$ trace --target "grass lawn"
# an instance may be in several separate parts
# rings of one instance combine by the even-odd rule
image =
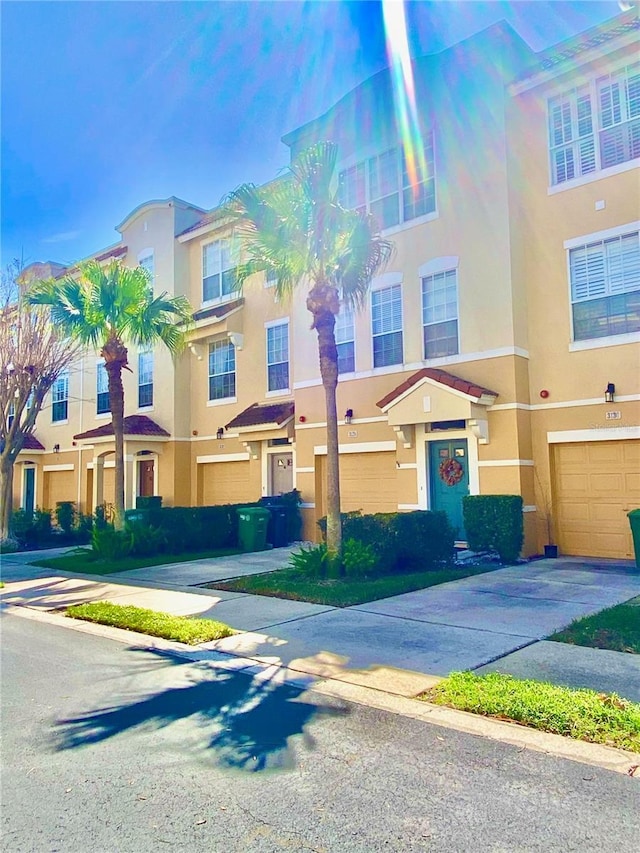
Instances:
[[[67,616],[78,619],[125,629],[184,643],[194,645],[231,636],[234,632],[229,626],[213,620],[176,616],[139,607],[118,605],[104,601],[71,606],[66,611]]]
[[[39,560],[32,565],[68,572],[87,574],[105,575],[147,567],[184,562],[206,558],[222,557],[241,553],[239,549],[220,549],[193,553],[165,554],[149,556],[130,556],[117,561],[98,559],[95,553],[86,549],[74,549],[66,554],[53,558]]]
[[[576,620],[565,629],[549,637],[549,640],[596,648],[640,654],[640,596],[623,603],[604,610],[596,614]]]
[[[205,585],[210,588],[228,590],[302,601],[338,607],[344,607],[368,602],[436,585],[501,568],[496,563],[477,566],[468,566],[455,569],[391,575],[374,578],[342,578],[335,580],[322,580],[305,577],[296,569],[286,568],[267,573],[247,576],[229,581]]]
[[[600,694],[590,690],[575,690],[535,681],[515,679],[511,676],[495,673],[479,676],[468,672],[454,673],[418,698],[429,702],[500,719],[514,721],[529,727],[586,741],[608,745],[640,753],[640,705],[612,695]]]

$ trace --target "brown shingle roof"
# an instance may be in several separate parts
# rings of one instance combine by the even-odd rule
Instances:
[[[422,368],[404,381],[380,400],[376,405],[380,408],[384,408],[425,378],[433,380],[445,386],[459,391],[470,396],[478,398],[484,395],[498,397],[498,393],[456,376],[446,371],[435,368]]]
[[[214,223],[218,220],[222,221],[225,218],[223,214],[220,210],[217,209],[206,214],[202,217],[194,224],[185,229],[177,235],[178,237],[191,232],[196,231],[201,228]]]
[[[294,403],[290,401],[278,403],[261,405],[256,403],[249,407],[239,414],[226,425],[226,429],[265,425],[273,425],[281,427],[294,416]]]
[[[23,446],[23,450],[28,450],[32,451],[39,450],[45,450],[45,448],[37,438],[33,434],[29,434],[25,439]]]
[[[168,437],[170,434],[149,417],[142,415],[133,415],[124,418],[124,435],[147,436],[153,436]],[[114,436],[113,423],[109,422],[98,427],[73,436],[73,438],[81,440],[112,436]]]
[[[225,303],[208,308],[195,311],[192,318],[197,321],[214,317],[221,318],[227,315],[244,303],[244,298],[239,298],[233,301]]]

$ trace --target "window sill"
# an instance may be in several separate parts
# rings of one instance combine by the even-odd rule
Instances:
[[[634,158],[633,160],[603,169],[595,171],[583,176],[548,187],[547,194],[552,195],[581,186],[592,183],[598,180],[626,172],[640,167],[640,158]]]
[[[640,333],[629,333],[619,335],[569,342],[569,351],[572,352],[602,348],[607,348],[612,346],[639,343],[640,341]]]
[[[214,407],[224,405],[237,403],[237,397],[233,397],[216,399],[207,401],[207,407]]]
[[[439,212],[437,210],[432,213],[426,214],[385,229],[381,229],[381,233],[383,237],[391,236],[409,229],[415,226],[424,224],[435,220],[439,218]]]
[[[265,398],[281,397],[285,397],[291,395],[291,391],[288,387],[287,389],[268,391],[265,394]]]
[[[69,423],[68,417],[64,419],[53,421],[52,419],[51,425],[54,427],[66,425]]]
[[[201,308],[197,310],[201,310],[228,303],[233,301],[239,298],[241,292],[237,291],[236,292],[217,298],[205,301],[201,301],[200,307]]]
[[[137,413],[144,413],[144,414],[155,411],[154,410],[154,406],[152,405],[148,405],[150,406],[139,406],[137,410]]]
[[[100,420],[106,420],[111,418],[112,417],[111,412],[106,412],[104,413],[96,413],[95,418],[95,419]]]

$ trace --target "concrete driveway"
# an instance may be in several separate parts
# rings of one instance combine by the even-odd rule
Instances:
[[[318,676],[351,678],[355,671],[375,682],[376,672],[392,668],[443,677],[452,671],[490,666],[520,676],[542,674],[553,680],[554,667],[561,673],[579,671],[588,650],[540,640],[578,618],[640,595],[640,576],[630,563],[589,562],[576,558],[545,560],[506,568],[435,587],[348,608],[334,608],[245,594],[198,588],[194,585],[276,568],[286,563],[290,549],[171,566],[155,567],[100,578],[38,578],[16,560],[10,568],[32,582],[8,584],[3,596],[5,603],[52,610],[76,601],[106,599],[178,613],[218,619],[245,632],[210,645],[211,649],[228,651],[266,663],[290,666],[294,670]],[[640,656],[614,654],[618,669],[613,687],[583,676],[582,684],[600,689],[617,689],[619,684],[640,697]],[[596,657],[586,668],[597,677],[599,669],[613,673],[614,662]]]

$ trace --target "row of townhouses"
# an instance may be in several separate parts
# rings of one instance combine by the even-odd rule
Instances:
[[[461,501],[465,494],[519,494],[524,498],[525,554],[538,553],[547,540],[546,516],[550,515],[562,553],[619,558],[633,554],[626,511],[640,505],[640,72],[637,12],[631,11],[537,55],[508,24],[498,24],[442,52],[415,60],[414,75],[423,149],[429,169],[417,190],[408,183],[389,71],[380,72],[357,87],[322,116],[283,137],[293,156],[313,142],[329,139],[340,145],[339,183],[343,204],[372,212],[396,248],[391,263],[372,281],[367,308],[338,317],[340,376],[338,394],[343,511],[446,510],[463,540]],[[137,495],[161,495],[165,505],[201,505],[249,501],[297,488],[301,494],[306,537],[315,538],[315,521],[325,513],[326,473],[325,415],[315,333],[310,331],[303,286],[289,305],[274,300],[273,282],[256,274],[239,294],[233,288],[232,234],[218,210],[206,211],[174,197],[142,203],[117,226],[119,241],[91,256],[103,263],[115,258],[149,269],[157,292],[188,296],[196,315],[188,349],[175,364],[164,350],[130,352],[132,374],[125,376],[126,506],[134,506]],[[16,506],[53,508],[59,500],[74,500],[85,513],[113,497],[113,441],[105,371],[96,353],[87,353],[55,386],[19,459],[15,481]],[[51,262],[33,266],[30,273],[62,275],[65,269]]]

